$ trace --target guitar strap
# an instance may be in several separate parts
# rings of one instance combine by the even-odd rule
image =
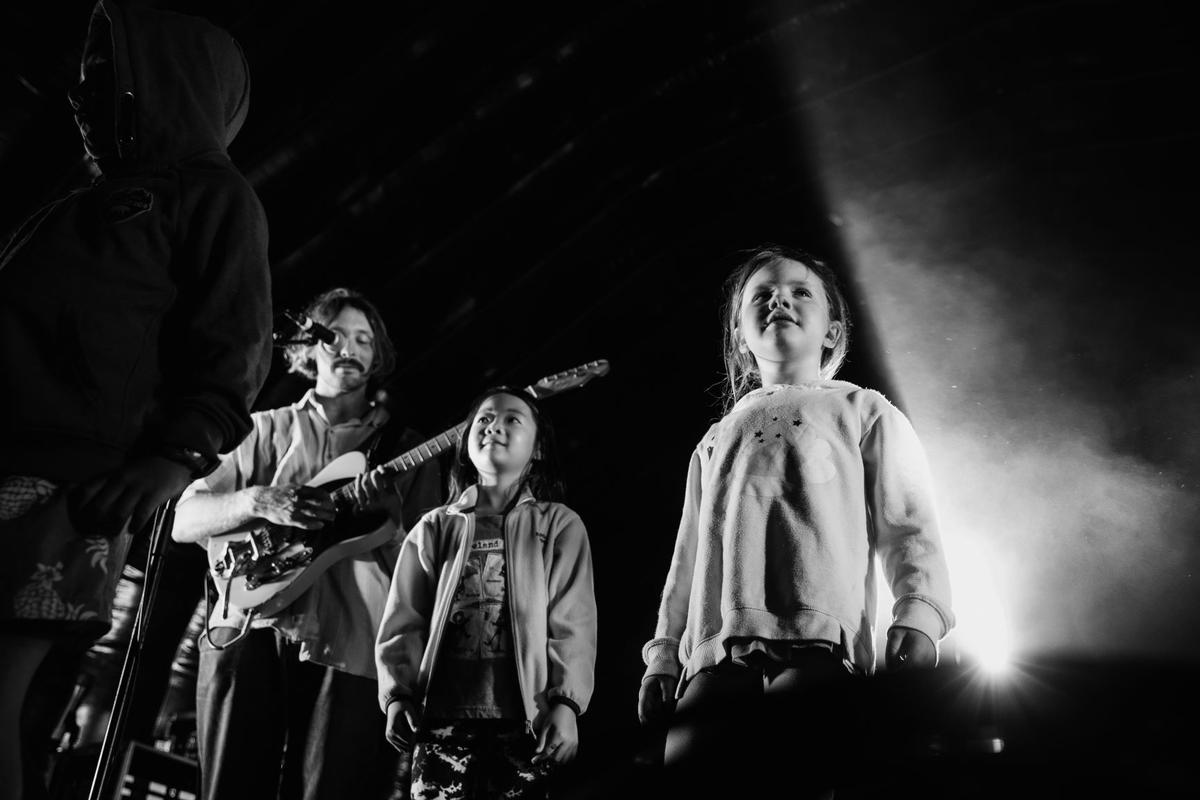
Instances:
[[[403,451],[401,443],[407,430],[394,415],[382,426],[373,433],[360,447],[360,451],[364,453],[369,467],[375,467],[386,462]]]
[[[212,647],[217,650],[223,650],[234,644],[245,636],[258,613],[255,609],[247,609],[242,624],[236,635],[227,641],[219,643],[211,636],[213,629],[211,625],[212,613],[211,605],[213,599],[206,582],[205,609],[205,636]],[[228,614],[231,577],[226,582],[223,616]],[[211,576],[205,575],[208,581],[212,580]]]

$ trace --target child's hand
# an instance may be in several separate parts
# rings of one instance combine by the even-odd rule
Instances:
[[[661,721],[669,712],[673,702],[678,680],[675,676],[660,674],[646,677],[640,686],[638,705],[638,714],[639,720],[643,725]]]
[[[533,763],[550,760],[560,764],[564,764],[574,759],[578,748],[578,735],[576,713],[566,704],[556,704],[543,716],[535,753],[532,759]]]
[[[385,732],[385,737],[389,743],[402,752],[406,752],[411,750],[415,741],[415,735],[420,722],[418,709],[410,698],[402,698],[389,703],[387,710],[387,720]]]
[[[937,662],[937,651],[936,646],[929,636],[915,629],[901,626],[893,626],[888,633],[885,660],[888,671],[913,668],[933,668]]]

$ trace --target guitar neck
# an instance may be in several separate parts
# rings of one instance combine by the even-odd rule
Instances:
[[[396,473],[401,473],[412,469],[459,443],[468,426],[465,422],[443,432],[378,467],[382,471]],[[535,394],[537,388],[532,385],[524,388],[527,393]]]
[[[461,423],[453,428],[449,429],[403,453],[379,467],[382,472],[401,473],[415,468],[421,464],[458,444],[467,427],[466,423]]]
[[[378,467],[380,471],[398,474],[412,469],[459,443],[469,424],[464,422],[439,434]],[[587,363],[567,371],[546,377],[534,384],[524,387],[524,391],[538,399],[549,397],[566,390],[583,385],[594,377],[607,374],[609,368],[606,360],[600,360]],[[351,487],[347,485],[333,491],[334,501],[349,501],[353,499]]]
[[[410,470],[450,448],[456,446],[460,441],[467,428],[468,423],[464,422],[437,435],[380,466],[379,470],[396,474]],[[537,388],[532,385],[524,388],[527,393],[535,394]]]
[[[378,467],[378,470],[396,475],[412,469],[452,447],[457,445],[466,429],[466,422],[441,433]],[[336,503],[349,502],[353,500],[351,485],[347,484],[333,491],[331,495]]]

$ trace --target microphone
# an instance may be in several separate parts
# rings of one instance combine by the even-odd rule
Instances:
[[[284,337],[276,333],[274,338],[283,344],[310,344],[321,343],[331,346],[335,345],[338,337],[336,333],[327,327],[317,322],[306,314],[298,314],[291,312],[283,312],[285,316],[296,326],[299,335],[296,339],[282,341]]]
[[[317,342],[332,346],[337,342],[337,334],[327,327],[317,322],[307,315],[296,320],[300,333],[305,334],[315,342]]]

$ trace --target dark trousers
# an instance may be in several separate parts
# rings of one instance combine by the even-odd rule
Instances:
[[[791,797],[830,798],[841,768],[843,732],[838,727],[844,704],[839,698],[852,683],[851,674],[838,655],[821,647],[800,649],[786,665],[764,657],[745,667],[727,661],[698,673],[688,683],[674,713],[666,743],[665,766],[680,793],[694,792],[753,796],[766,786],[786,784]],[[712,765],[726,765],[715,771]]]
[[[396,754],[384,739],[385,718],[378,708],[376,681],[297,659],[298,647],[272,629],[251,630],[244,638],[223,650],[216,649],[202,636],[197,685],[197,727],[201,774],[201,797],[207,800],[294,798],[308,800],[340,798],[387,798],[395,774]]]

